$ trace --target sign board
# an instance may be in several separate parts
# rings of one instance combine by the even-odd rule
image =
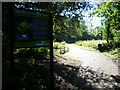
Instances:
[[[50,14],[42,12],[29,10],[21,9],[14,9],[15,23],[15,36],[16,34],[15,46],[16,48],[29,47],[27,48],[32,47],[48,46],[50,45],[50,36],[51,24],[52,22],[50,20],[51,16],[50,18]]]

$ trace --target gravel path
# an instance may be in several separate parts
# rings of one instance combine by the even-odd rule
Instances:
[[[74,45],[70,44],[69,45],[69,50],[70,48],[69,52],[66,53],[65,56],[70,57],[72,59],[77,60],[81,62],[82,62],[82,66],[85,67],[83,66],[88,66],[94,70],[98,71],[96,70],[102,70],[104,73],[112,75],[118,75],[118,69],[116,65],[114,64],[110,58],[103,54],[98,52],[90,51],[81,49],[78,47]]]

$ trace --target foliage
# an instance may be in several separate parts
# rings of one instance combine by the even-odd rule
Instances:
[[[90,35],[96,36],[95,37],[96,40],[101,39],[101,41],[104,37],[103,33],[104,35],[103,31],[104,33],[104,27],[100,26],[98,27],[97,27],[94,29],[90,31]]]
[[[107,41],[103,40],[89,40],[87,41],[77,41],[75,44],[75,45],[80,46],[82,46],[79,48],[81,48],[93,51],[98,51],[98,44],[102,44],[101,47],[101,52],[105,54],[111,58],[112,58],[115,63],[117,60],[120,60],[120,48],[117,47],[120,47],[116,45],[119,43],[108,44]]]
[[[92,5],[89,4],[89,2],[54,2],[48,3],[42,2],[39,2],[35,3],[15,3],[15,5],[17,8],[21,8],[35,10],[43,11],[52,13],[53,23],[53,35],[57,42],[57,39],[60,39],[65,40],[65,37],[71,37],[71,36],[76,38],[77,37],[81,36],[82,35],[82,31],[86,29],[86,27],[84,23],[83,24],[82,16],[83,16],[81,12],[84,10],[84,11],[88,9],[88,8],[92,8]]]
[[[60,43],[56,42],[53,43],[53,48],[55,49],[59,49],[60,45]]]
[[[66,46],[68,44],[64,41],[62,42],[55,42],[53,43],[53,47],[54,49],[58,49],[62,46]]]
[[[96,12],[100,17],[104,17],[104,20],[103,18],[102,22],[105,27],[105,31],[106,37],[108,43],[115,42],[119,42],[120,44],[120,38],[119,40],[120,32],[119,34],[120,30],[120,25],[119,21],[120,17],[119,18],[120,8],[120,2],[114,2],[111,0],[110,0],[106,2],[102,2],[102,3],[98,5],[98,10]]]
[[[93,29],[89,30],[84,29],[82,32],[82,35],[77,38],[77,40],[94,40],[92,39],[96,40],[100,40],[105,39],[105,35],[104,28],[103,26],[100,26]]]
[[[76,41],[75,44],[79,46],[85,47],[97,50],[98,48],[98,44],[101,44],[107,42],[104,40],[88,40],[86,41]]]
[[[35,55],[37,52],[41,57],[44,57],[49,58],[49,49],[44,47],[40,47],[42,48],[24,48],[16,49],[16,52],[13,52],[16,54],[21,55],[19,56],[28,55]],[[39,52],[40,53],[38,53],[38,52]],[[27,56],[25,56],[25,57],[26,57]]]
[[[14,53],[15,55],[14,54],[15,62],[15,74],[14,78],[15,82],[14,85],[15,90],[38,90],[49,89],[50,87],[50,65],[49,65],[50,63],[48,58],[43,54],[41,53],[43,52],[47,52],[47,47],[46,49],[44,48],[37,48],[35,49],[31,48],[33,49],[28,48],[24,49],[26,48],[22,48],[20,49],[16,49]],[[13,85],[10,84],[12,81],[13,80],[11,76],[10,67],[10,63],[4,63],[3,66],[3,89],[8,90],[8,89],[12,89],[13,87]]]
[[[113,55],[114,55],[114,58],[112,59],[119,60],[120,60],[120,48],[117,48],[109,52]]]
[[[40,52],[38,51],[34,49],[35,50],[31,49],[26,50],[24,49],[20,50],[18,54],[17,52],[15,56],[16,56],[15,60],[16,58],[16,67],[17,73],[18,73],[16,77],[18,82],[18,84],[17,85],[22,88],[23,86],[26,89],[36,89],[36,90],[49,88],[49,76],[50,78],[49,73],[50,75],[48,67],[49,65],[45,62],[49,62],[49,60],[47,60],[47,58],[42,55],[44,54],[39,53],[42,51],[44,51],[44,50],[42,47]],[[47,61],[42,61],[45,59]],[[20,54],[24,54],[24,56],[22,55]]]
[[[60,53],[60,48],[63,46],[65,46],[65,51],[66,53],[69,49],[67,48],[69,48],[67,43],[64,41],[62,42],[54,42],[53,44],[53,48],[54,54],[53,52],[55,58],[56,56],[57,55],[62,56]]]
[[[76,41],[75,43],[76,45],[84,47],[93,49],[98,50],[98,44],[102,44],[101,45],[102,52],[114,50],[114,49],[119,47],[117,44],[119,43],[112,43],[110,44],[108,43],[104,40],[88,40],[86,41]]]
[[[114,63],[118,64],[118,63],[120,60],[120,48],[116,48],[112,49],[113,50],[102,52],[105,54],[110,57],[113,61]]]

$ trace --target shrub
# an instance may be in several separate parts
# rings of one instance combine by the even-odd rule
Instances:
[[[47,57],[49,54],[49,49],[45,47],[40,47],[42,48],[38,48],[39,52],[41,53],[43,57]]]
[[[62,46],[63,46],[67,45],[65,41],[61,42],[54,42],[53,45],[53,49],[58,49]]]
[[[66,45],[66,42],[64,41],[60,43],[62,44],[60,45]]]
[[[78,45],[78,46],[82,46],[82,41],[79,41],[74,43]]]
[[[60,43],[56,42],[54,42],[53,45],[53,49],[59,49],[60,45]]]

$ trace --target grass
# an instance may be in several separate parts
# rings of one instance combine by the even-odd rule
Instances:
[[[105,54],[110,57],[113,61],[113,62],[117,62],[117,60],[120,60],[120,48],[116,48],[110,51],[102,52]]]
[[[106,41],[104,40],[88,40],[86,41],[76,41],[74,44],[78,46],[80,46],[80,48],[92,51],[97,51],[98,53],[98,44],[106,43]]]
[[[89,40],[85,41],[76,41],[74,44],[80,47],[80,48],[92,51],[100,52],[98,49],[98,44],[102,44],[105,43],[103,44],[108,43],[104,40]],[[117,62],[115,61],[120,60],[120,48],[114,48],[116,49],[112,49],[109,51],[105,50],[107,51],[101,52],[103,53],[110,57],[113,61],[113,62]]]

